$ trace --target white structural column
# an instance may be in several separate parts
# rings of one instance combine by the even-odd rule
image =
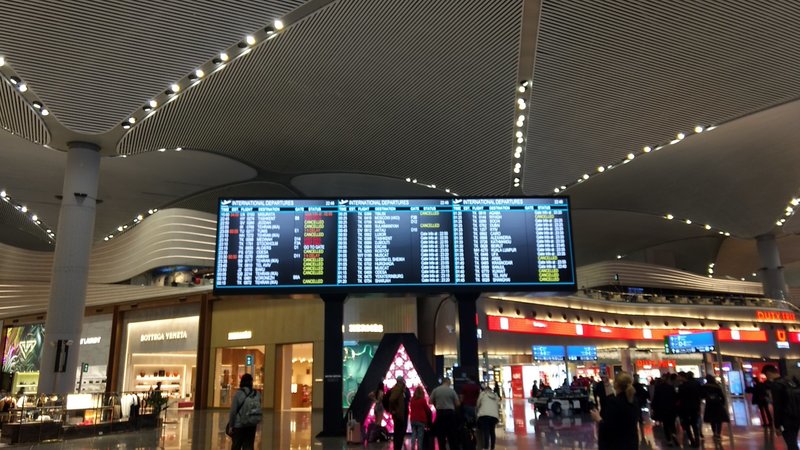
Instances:
[[[780,255],[775,236],[771,234],[763,235],[757,237],[757,247],[760,263],[760,267],[759,271],[761,276],[764,295],[769,298],[781,300],[789,300],[788,293],[784,276],[783,266],[781,264]]]
[[[85,307],[90,252],[93,240],[100,160],[99,148],[91,143],[72,142],[68,153],[63,188],[51,282],[51,289],[47,314],[38,388],[38,392],[62,394],[74,392],[76,373],[79,362],[79,344]]]

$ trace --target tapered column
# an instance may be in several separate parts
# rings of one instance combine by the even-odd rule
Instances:
[[[769,234],[757,236],[757,248],[759,256],[760,267],[759,271],[761,276],[764,294],[769,298],[780,300],[789,300],[784,276],[783,267],[781,263],[779,250],[774,235]]]
[[[479,294],[468,293],[455,295],[458,311],[458,345],[459,369],[454,368],[454,376],[459,384],[464,382],[467,377],[478,382],[479,366],[477,328],[477,306],[476,304]]]
[[[331,294],[321,296],[324,303],[324,350],[323,415],[322,429],[318,437],[342,436],[345,432],[345,423],[343,415],[342,398],[343,382],[342,378],[343,370],[343,343],[344,304],[347,295]]]
[[[93,240],[100,158],[99,148],[91,143],[72,142],[68,153],[57,232],[57,237],[51,281],[51,289],[48,307],[38,389],[39,393],[51,393],[64,394],[74,392],[76,372],[79,362],[79,344],[85,307],[90,252]]]

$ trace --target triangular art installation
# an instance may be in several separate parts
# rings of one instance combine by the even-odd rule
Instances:
[[[396,384],[396,376],[402,376],[406,380],[406,384],[411,392],[418,386],[422,386],[427,400],[429,392],[437,385],[435,375],[431,366],[422,353],[418,340],[414,334],[407,333],[385,334],[377,349],[374,357],[354,398],[350,408],[354,418],[366,428],[371,422],[377,422],[374,411],[375,407],[374,396],[370,395],[380,388],[387,392]],[[379,421],[380,425],[386,427],[389,432],[393,432],[392,420],[387,412]]]

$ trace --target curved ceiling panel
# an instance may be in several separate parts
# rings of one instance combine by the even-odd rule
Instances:
[[[170,208],[179,208],[200,211],[210,213],[216,215],[218,210],[218,199],[222,197],[235,198],[244,198],[248,197],[259,198],[294,198],[298,195],[284,186],[276,183],[268,182],[256,181],[215,188],[177,201],[167,206]]]
[[[190,2],[180,0],[106,1],[60,1],[32,0],[5,3],[0,18],[0,51],[63,124],[75,131],[87,133],[101,133],[116,125],[153,96],[247,34],[284,15],[305,2],[301,0],[241,0],[234,3],[222,0],[197,0]]]
[[[753,237],[775,229],[775,220],[783,216],[784,208],[800,187],[800,181],[797,176],[800,171],[800,129],[797,125],[797,119],[800,115],[800,101],[795,101],[735,120],[713,130],[690,136],[679,143],[665,147],[598,175],[567,190],[577,208],[584,207],[631,210],[662,216],[671,213],[677,219],[690,219],[696,224],[707,224],[740,237]]]
[[[107,242],[100,242],[93,247],[90,258],[89,283],[118,283],[158,267],[181,265],[213,267],[215,258],[216,218],[210,214],[180,209],[168,209],[156,213],[131,230]],[[50,282],[53,252],[36,252],[0,244],[0,280],[10,280],[24,282]]]
[[[433,197],[447,195],[443,190],[433,189],[419,184],[411,183],[393,178],[372,175],[337,173],[333,174],[314,174],[297,176],[291,180],[292,185],[308,197],[334,197],[338,196],[351,197],[393,197],[397,198],[410,197]]]
[[[543,4],[534,76],[523,187],[527,193],[549,193],[556,187],[574,180],[597,167],[622,160],[629,152],[639,152],[645,146],[671,140],[680,131],[689,132],[697,125],[717,124],[800,96],[800,35],[796,32],[800,17],[800,2],[754,2],[747,0],[733,0],[720,3],[694,2],[559,1],[545,0]]]
[[[573,209],[572,216],[576,264],[581,266],[601,261],[616,259],[616,255],[664,265],[675,265],[679,263],[682,268],[700,273],[708,264],[716,253],[719,239],[716,235],[702,229],[664,220],[660,217],[624,211],[598,210]],[[696,243],[703,239],[710,239],[717,243],[709,249]],[[683,242],[694,242],[690,249],[684,249]]]
[[[282,173],[355,172],[418,178],[421,182],[448,187],[462,194],[502,194],[509,190],[518,54],[522,12],[522,0],[461,1],[456,9],[452,1],[400,2],[368,2],[340,0],[295,24],[228,65],[133,127],[118,145],[118,152],[127,154],[143,152],[162,147],[182,146],[217,151],[267,170]]]
[[[0,242],[29,250],[40,251],[51,251],[54,247],[52,241],[48,236],[45,231],[35,224],[27,214],[22,213],[9,203],[5,201],[0,201]]]
[[[0,126],[4,130],[34,143],[45,145],[49,143],[50,139],[50,135],[46,126],[39,116],[25,100],[17,94],[17,90],[0,75]]]

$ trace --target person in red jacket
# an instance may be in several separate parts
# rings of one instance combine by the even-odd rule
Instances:
[[[411,442],[411,449],[415,449],[415,441],[417,450],[422,450],[424,447],[424,438],[425,428],[428,424],[431,411],[428,403],[425,397],[423,387],[417,386],[414,392],[410,405],[410,419],[412,431]]]

